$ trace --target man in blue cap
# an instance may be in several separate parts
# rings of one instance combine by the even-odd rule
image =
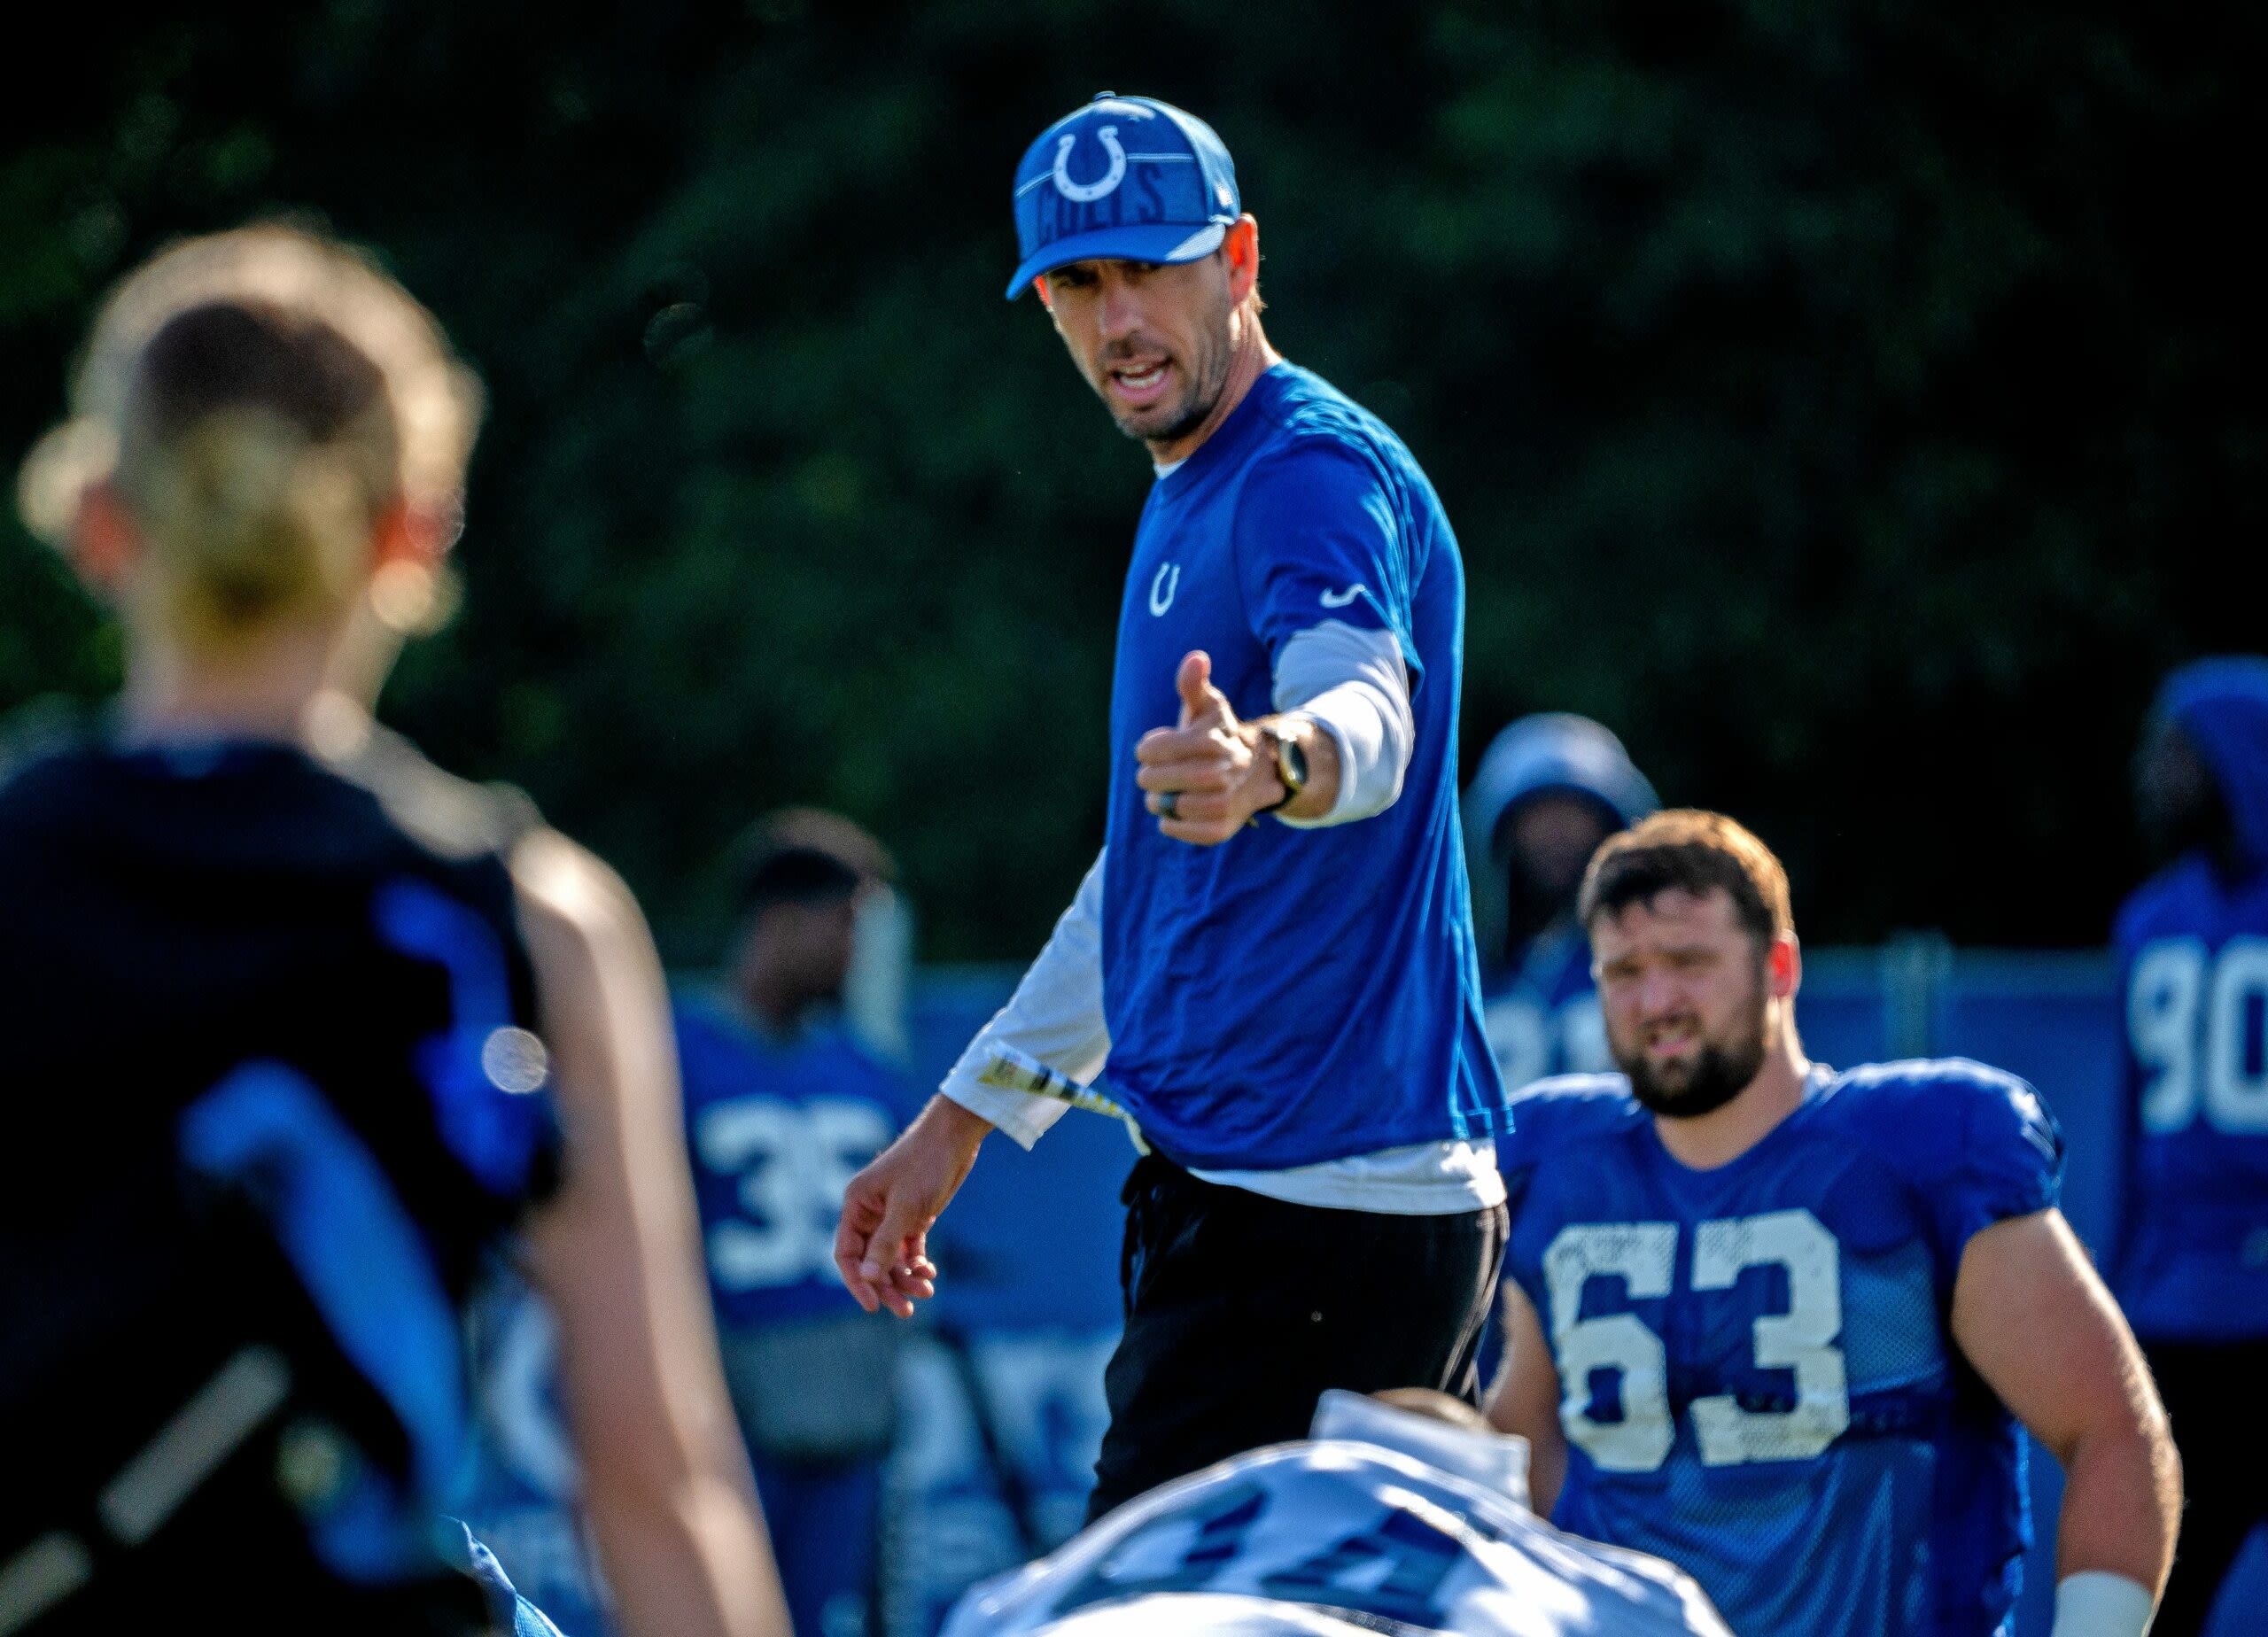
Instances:
[[[1074,1098],[1122,1111],[1146,1147],[1126,1185],[1125,1332],[1106,1377],[1111,1411],[1091,1511],[1254,1446],[1302,1435],[1323,1391],[1419,1385],[1475,1396],[1474,1350],[1488,1313],[1505,1229],[1492,1141],[1504,1103],[1485,1038],[1455,782],[1464,590],[1456,539],[1424,472],[1393,432],[1318,378],[1282,361],[1262,330],[1257,222],[1243,212],[1229,154],[1209,126],[1166,103],[1107,94],[1043,131],[1018,167],[1014,199],[1021,255],[1008,296],[1034,288],[1081,373],[1159,474],[1138,529],[1120,620],[1111,720],[1113,766],[1105,848],[1044,952],[913,1127],[847,1189],[835,1261],[854,1295],[905,1315],[935,1288],[924,1237],[994,1128],[1029,1145]]]
[[[2162,687],[2136,764],[2136,802],[2145,834],[2164,865],[2126,901],[2114,932],[2126,1028],[2130,1140],[2114,1287],[2149,1362],[2179,1439],[2189,1498],[2177,1559],[2154,1630],[2163,1637],[2186,1637],[2203,1629],[2217,1590],[2248,1534],[2268,1517],[2261,1480],[2268,1467],[2268,1422],[2257,1402],[2268,1369],[2268,1051],[2261,1040],[2268,994],[2268,657],[2203,659],[2173,672]]]
[[[1603,1072],[1612,1067],[1592,976],[1589,942],[1574,912],[1585,867],[1601,842],[1658,809],[1658,797],[1613,733],[1597,721],[1573,713],[1548,712],[1522,717],[1503,729],[1486,751],[1464,797],[1467,848],[1472,857],[1487,1033],[1503,1082],[1512,1091],[1547,1075]]]

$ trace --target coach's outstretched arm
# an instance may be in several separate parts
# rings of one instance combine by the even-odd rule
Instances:
[[[2058,1537],[2059,1589],[2054,1637],[2141,1637],[2170,1569],[2182,1504],[2180,1466],[2164,1410],[2130,1329],[2060,1211],[2051,1209],[2000,1222],[1976,1233],[1962,1255],[1953,1292],[1952,1330],[1964,1354],[2013,1414],[2055,1455],[2066,1476]]]

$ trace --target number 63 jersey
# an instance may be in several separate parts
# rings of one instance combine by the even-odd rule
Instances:
[[[1535,1310],[1557,1364],[1569,1463],[1553,1518],[1563,1529],[1665,1557],[1693,1575],[1742,1637],[1983,1637],[2004,1627],[2030,1537],[2022,1430],[1958,1353],[1949,1331],[1953,1291],[1964,1246],[1984,1226],[2054,1205],[2062,1160],[2062,1137],[2033,1090],[2018,1079],[1962,1059],[1812,1070],[1800,1106],[1754,1146],[1724,1167],[1694,1171],[1672,1158],[1621,1075],[1546,1080],[1517,1100],[1514,1133],[1499,1143],[1512,1219],[1506,1265]]]

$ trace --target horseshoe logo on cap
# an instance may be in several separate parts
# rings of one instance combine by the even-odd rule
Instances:
[[[1069,175],[1067,163],[1076,142],[1076,134],[1068,132],[1060,136],[1053,166],[1053,183],[1060,193],[1070,200],[1085,203],[1108,196],[1119,187],[1126,172],[1127,156],[1119,141],[1115,125],[1100,126],[1096,136],[1110,158],[1109,170],[1099,182],[1083,184],[1073,182]]]

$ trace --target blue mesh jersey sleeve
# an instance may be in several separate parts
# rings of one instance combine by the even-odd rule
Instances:
[[[1512,1093],[1512,1129],[1497,1138],[1499,1168],[1509,1181],[1516,1175],[1526,1177],[1572,1144],[1621,1132],[1645,1116],[1628,1092],[1628,1082],[1619,1074],[1569,1074],[1536,1080]]]
[[[2059,1201],[2065,1145],[2060,1128],[2033,1087],[2018,1077],[1967,1059],[1892,1062],[1855,1069],[1844,1077],[1846,1086],[1868,1088],[1870,1096],[1844,1099],[1845,1106],[1868,1115],[1867,1141],[1879,1148],[1928,1201],[1939,1248],[1949,1267],[1955,1267],[1970,1237],[1994,1222],[2048,1209]]]
[[[1410,671],[1413,695],[1421,679],[1422,664],[1414,634],[1412,597],[1424,564],[1413,560],[1419,548],[1403,527],[1387,469],[1362,446],[1340,438],[1314,435],[1296,438],[1255,462],[1245,479],[1237,508],[1233,536],[1238,577],[1251,627],[1274,659],[1292,636],[1329,620],[1394,633]]]

